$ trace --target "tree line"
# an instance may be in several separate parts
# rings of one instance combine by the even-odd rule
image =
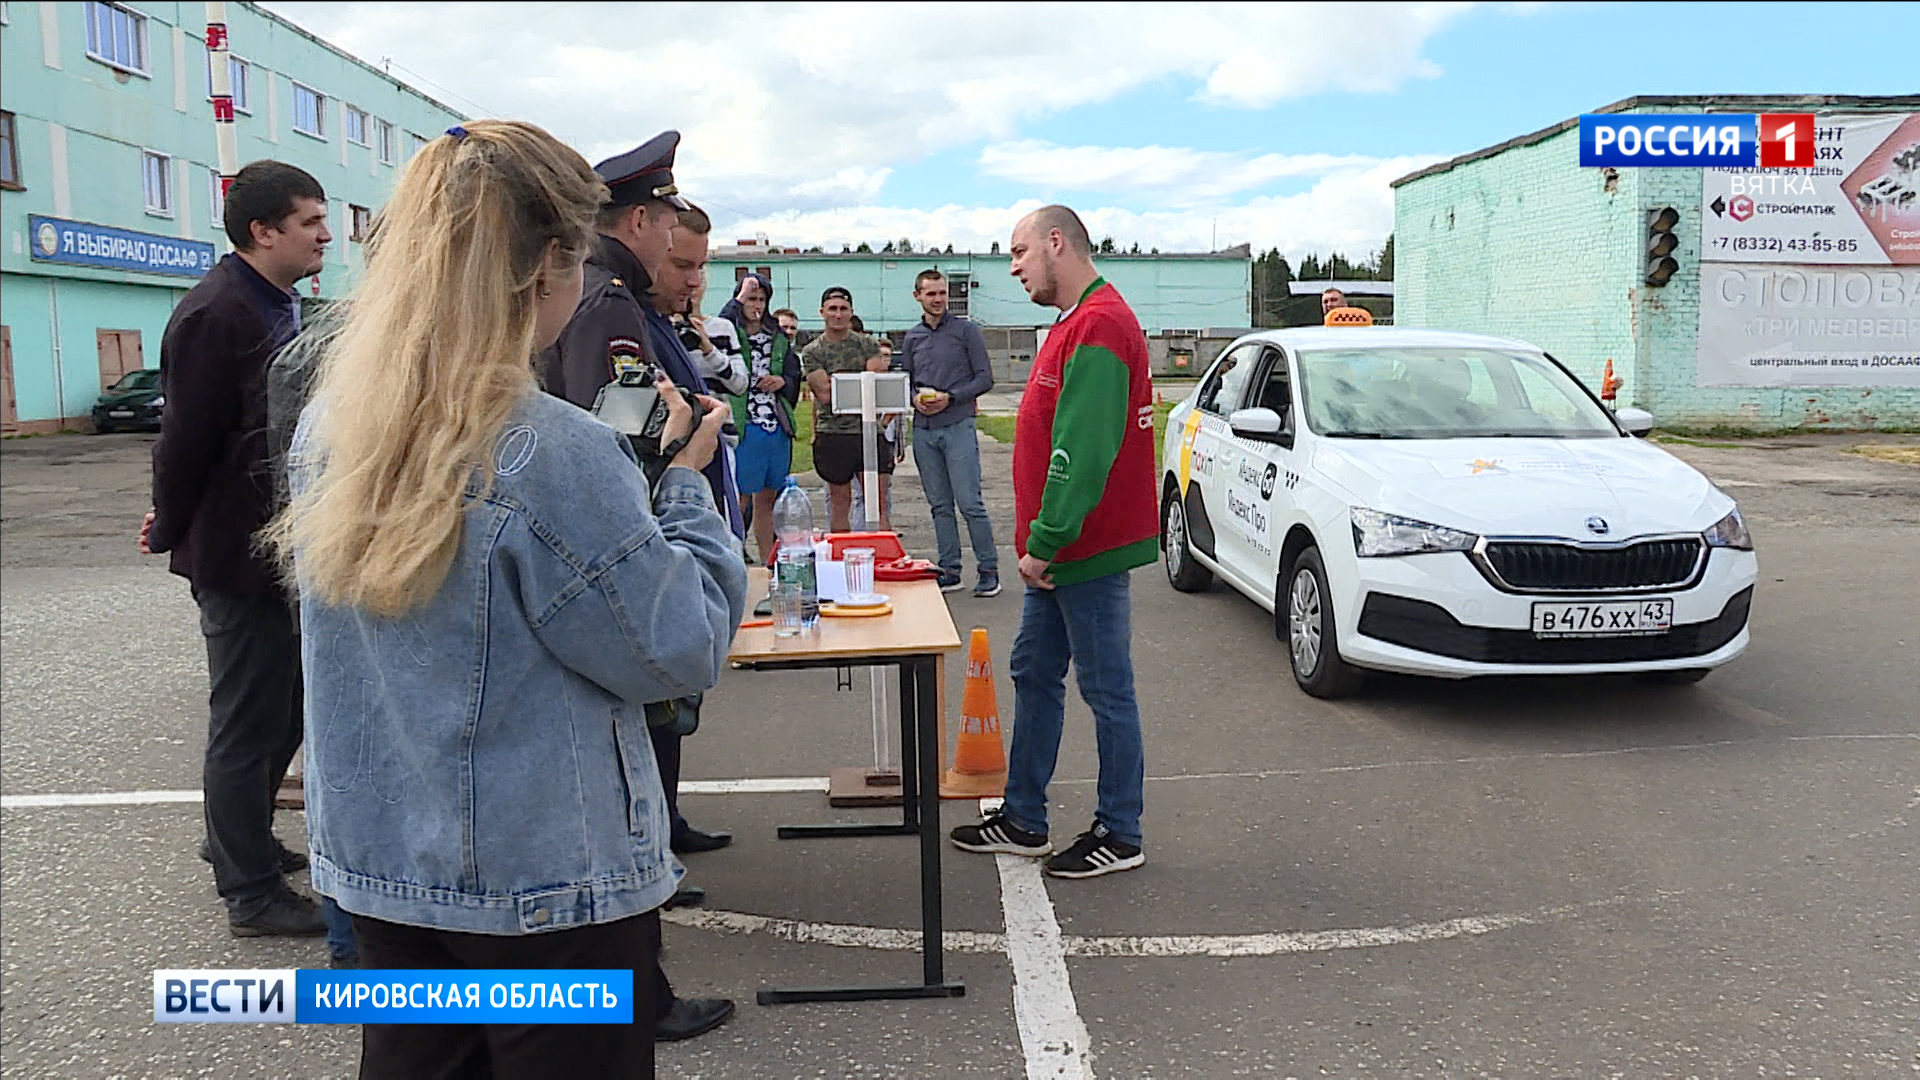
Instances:
[[[1254,325],[1261,328],[1320,324],[1322,317],[1319,295],[1293,297],[1288,286],[1293,281],[1349,280],[1354,281],[1392,281],[1394,276],[1394,240],[1390,233],[1382,247],[1357,264],[1338,251],[1323,258],[1310,253],[1304,256],[1296,269],[1275,247],[1252,260],[1252,293]],[[1391,299],[1384,298],[1349,298],[1353,305],[1369,308],[1377,318],[1391,315]]]

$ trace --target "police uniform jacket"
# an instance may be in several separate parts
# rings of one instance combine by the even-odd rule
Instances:
[[[618,377],[620,371],[654,361],[685,394],[707,393],[704,379],[694,366],[669,319],[653,309],[650,277],[630,250],[617,239],[601,235],[585,263],[582,300],[558,341],[540,357],[539,368],[546,391],[583,408],[591,408],[600,389]],[[727,454],[718,454],[704,471],[717,505],[737,535],[743,534]]]

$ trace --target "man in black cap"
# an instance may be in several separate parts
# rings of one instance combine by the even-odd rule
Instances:
[[[705,383],[667,317],[654,310],[651,268],[665,267],[679,214],[692,208],[677,192],[671,169],[680,135],[668,130],[629,152],[595,165],[612,196],[596,221],[597,241],[585,264],[582,300],[557,343],[541,356],[539,367],[547,392],[589,409],[601,389],[625,370],[655,362],[685,394],[706,393]],[[676,853],[712,850],[731,842],[731,835],[693,830],[679,814],[677,804],[681,738],[698,726],[700,697],[648,705],[649,730],[673,826],[671,845]],[[656,965],[657,1041],[676,1041],[709,1032],[734,1014],[733,1002],[722,999],[677,999],[662,969]],[[719,454],[705,472],[718,505],[741,534],[729,455]],[[684,888],[669,905],[700,902],[702,890]]]

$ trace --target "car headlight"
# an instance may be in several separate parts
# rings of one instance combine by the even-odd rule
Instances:
[[[1753,550],[1752,539],[1741,514],[1737,507],[1704,532],[1703,536],[1709,547],[1721,547],[1749,551]]]
[[[162,408],[165,403],[164,395],[153,398],[148,404],[151,408]]]
[[[1429,523],[1395,516],[1356,506],[1350,512],[1356,554],[1362,557],[1398,556],[1423,553],[1470,551],[1479,538],[1474,534]]]

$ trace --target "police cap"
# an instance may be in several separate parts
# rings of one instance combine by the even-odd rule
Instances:
[[[594,169],[609,189],[613,205],[639,205],[656,199],[664,201],[678,210],[690,209],[690,204],[677,193],[672,170],[680,134],[670,129],[654,137],[633,150],[598,163]]]

